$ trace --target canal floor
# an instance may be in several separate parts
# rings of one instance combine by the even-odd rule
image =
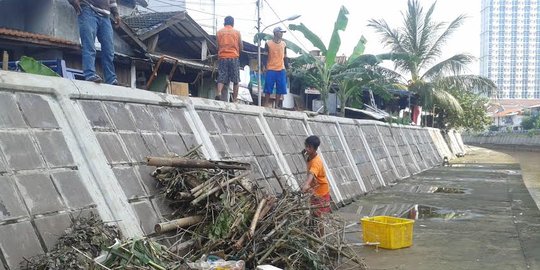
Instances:
[[[367,195],[336,212],[349,223],[359,222],[360,217],[382,215],[403,217],[415,219],[413,246],[397,250],[387,250],[370,246],[356,248],[359,255],[365,258],[370,269],[540,269],[540,212],[531,194],[538,194],[535,190],[539,187],[534,171],[539,169],[534,167],[534,161],[538,161],[531,153],[522,155],[480,148],[472,148],[468,155],[454,161],[451,167],[438,167],[401,181],[395,185]],[[360,224],[349,228],[346,238],[353,243],[363,242]],[[522,167],[526,172],[533,171],[526,176],[522,174]],[[520,168],[519,160],[523,162]]]

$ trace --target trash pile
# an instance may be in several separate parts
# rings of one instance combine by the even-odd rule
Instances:
[[[283,191],[278,195],[268,194],[251,179],[250,164],[231,161],[211,161],[203,159],[197,147],[182,157],[147,157],[148,165],[157,167],[152,175],[174,211],[167,222],[156,224],[154,237],[121,241],[117,227],[106,225],[95,216],[79,218],[60,240],[52,252],[25,260],[21,265],[21,269],[57,270],[72,269],[146,269],[165,270],[196,269],[205,270],[218,269],[236,270],[253,269],[261,265],[270,265],[284,269],[334,269],[345,266],[360,270],[368,268],[344,240],[346,224],[331,215],[315,219],[310,212],[314,208],[310,205],[308,195],[293,191],[274,173]]]
[[[94,264],[91,259],[100,255],[103,248],[114,244],[116,239],[120,238],[120,233],[116,226],[106,225],[92,212],[89,216],[80,215],[66,232],[59,239],[53,250],[48,253],[32,257],[21,262],[21,269],[26,270],[57,270],[80,269],[92,269]]]
[[[345,262],[358,264],[357,269],[367,269],[362,259],[355,254],[344,241],[345,224],[331,215],[318,220],[312,216],[308,195],[291,191],[275,173],[274,174],[282,190],[280,195],[268,194],[258,187],[256,182],[250,179],[251,174],[249,163],[202,160],[195,149],[183,157],[151,157],[147,159],[149,166],[158,166],[153,175],[167,198],[173,202],[169,205],[174,209],[173,220],[155,225],[155,230],[157,234],[168,233],[166,237],[175,241],[170,250],[181,257],[195,269],[215,269],[202,267],[207,257],[213,256],[229,262],[242,261],[247,269],[254,269],[258,265],[268,264],[286,269],[334,269]],[[321,226],[324,226],[323,235],[319,235]]]

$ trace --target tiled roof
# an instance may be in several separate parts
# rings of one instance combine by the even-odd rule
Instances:
[[[522,113],[522,109],[520,108],[510,108],[512,109],[507,109],[503,111],[496,113],[495,116],[500,117],[508,116],[513,115],[518,115]]]
[[[129,16],[122,18],[122,21],[128,25],[135,33],[139,35],[144,33],[157,27],[168,20],[175,16],[181,16],[184,12],[157,12],[155,13],[149,13],[131,16]]]
[[[540,105],[540,99],[497,99],[499,100],[494,100],[493,103],[495,103],[505,107],[505,108],[512,107],[518,107],[525,108]]]
[[[28,32],[17,30],[5,28],[0,28],[0,38],[5,38],[21,40],[28,42],[40,44],[47,43],[48,45],[69,46],[79,46],[79,44],[71,41],[67,40],[46,35]]]

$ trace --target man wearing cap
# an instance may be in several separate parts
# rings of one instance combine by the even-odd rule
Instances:
[[[111,14],[115,25],[121,23],[116,0],[68,0],[75,10],[78,16],[78,20],[82,51],[82,64],[85,80],[98,83],[102,82],[102,78],[96,74],[95,65],[96,50],[95,45],[95,39],[97,38],[101,45],[101,61],[106,84],[118,85],[117,77],[115,73],[114,61],[114,51],[113,30],[111,22]]]
[[[239,60],[240,52],[243,48],[240,32],[234,29],[234,18],[228,15],[224,20],[224,27],[217,32],[218,56],[218,72],[216,100],[221,100],[221,93],[224,86],[229,84],[229,82],[233,82],[233,102],[236,102],[239,86],[240,77],[239,72],[240,67]],[[228,96],[223,100],[228,102]]]
[[[286,31],[280,27],[276,27],[273,31],[273,39],[267,42],[265,47],[268,57],[266,67],[266,76],[264,90],[265,95],[264,102],[265,106],[267,106],[275,85],[276,89],[276,107],[281,107],[282,95],[287,94],[287,87],[285,63],[286,53],[286,46],[285,41],[282,40],[283,33]]]

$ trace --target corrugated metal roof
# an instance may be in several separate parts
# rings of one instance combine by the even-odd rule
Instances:
[[[0,28],[0,37],[3,38],[13,39],[20,40],[24,40],[24,41],[38,44],[42,44],[47,43],[47,45],[55,45],[63,47],[68,46],[72,47],[75,46],[79,46],[79,44],[71,41],[67,40],[46,35],[28,32],[17,30],[5,28]]]

